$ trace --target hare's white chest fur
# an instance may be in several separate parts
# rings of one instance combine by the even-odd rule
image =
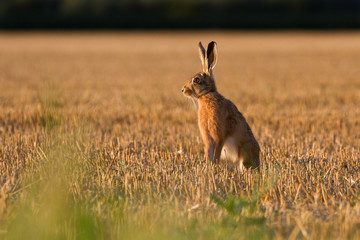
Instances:
[[[221,153],[220,157],[221,161],[224,161],[233,164],[233,166],[239,166],[240,171],[242,171],[244,170],[244,166],[242,161],[239,158],[239,148],[237,144],[236,139],[234,136],[231,136],[226,139],[223,147]]]
[[[225,141],[224,145],[222,149],[220,160],[231,161],[235,163],[238,161],[239,157],[238,151],[238,147],[236,141],[236,140],[233,136],[229,136]]]

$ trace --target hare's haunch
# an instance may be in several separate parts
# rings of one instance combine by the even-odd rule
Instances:
[[[217,62],[217,44],[214,42],[210,42],[206,52],[200,41],[199,44],[200,57],[202,62],[203,71],[196,74],[186,83],[182,89],[183,95],[198,100],[198,122],[202,138],[205,145],[205,153],[207,159],[214,163],[218,163],[220,159],[225,160],[229,160],[247,168],[257,168],[260,162],[259,157],[260,148],[250,128],[242,114],[238,110],[236,106],[229,100],[223,97],[217,90],[213,73],[213,69]]]

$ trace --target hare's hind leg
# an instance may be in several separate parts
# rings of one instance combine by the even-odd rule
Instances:
[[[239,155],[240,160],[247,169],[250,168],[254,168],[254,169],[258,168],[260,164],[259,155],[259,148],[251,144],[246,144],[248,145],[245,145],[240,148]]]

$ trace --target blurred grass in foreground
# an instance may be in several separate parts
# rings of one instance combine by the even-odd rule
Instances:
[[[38,148],[38,153],[33,160],[35,162],[33,166],[22,173],[21,179],[23,187],[19,189],[19,197],[15,202],[9,218],[8,235],[10,239],[98,239],[101,235],[100,219],[87,208],[91,207],[91,203],[82,202],[76,191],[88,175],[85,157],[79,148],[85,143],[84,138],[86,135],[81,125],[69,133],[65,133],[69,129],[64,128],[64,120],[62,116],[61,102],[56,97],[59,93],[50,87],[40,99],[41,105],[41,110],[40,117],[42,128],[41,140],[42,144]]]

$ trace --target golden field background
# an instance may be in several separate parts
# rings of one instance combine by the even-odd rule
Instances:
[[[0,237],[18,239],[23,237],[41,239],[101,239],[116,238],[133,239],[304,239],[359,239],[360,233],[360,150],[360,34],[356,32],[168,32],[10,33],[2,32],[0,38]],[[181,88],[190,77],[202,69],[196,44],[201,40],[204,44],[214,39],[218,44],[219,60],[214,72],[219,92],[234,102],[247,119],[262,149],[260,174],[255,171],[248,171],[243,174],[225,165],[213,166],[205,162],[202,143],[197,125],[197,115],[192,102],[182,95]]]

